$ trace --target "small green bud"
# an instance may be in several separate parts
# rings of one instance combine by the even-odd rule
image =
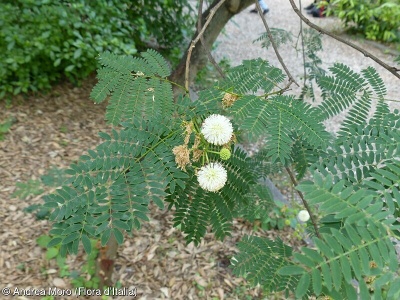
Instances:
[[[223,160],[228,160],[231,156],[231,152],[230,150],[226,148],[222,148],[220,151],[220,158]]]
[[[291,224],[291,221],[287,219],[285,221],[285,225],[288,226]]]

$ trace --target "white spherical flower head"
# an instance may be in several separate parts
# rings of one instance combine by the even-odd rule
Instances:
[[[227,117],[221,115],[213,114],[205,119],[202,125],[201,132],[209,143],[216,145],[223,145],[229,142],[232,136],[233,132],[233,127],[230,121]]]
[[[310,218],[310,216],[307,210],[301,210],[300,212],[299,210],[298,217],[297,215],[299,221],[303,222],[307,222]]]
[[[227,180],[227,172],[221,164],[217,163],[210,163],[202,167],[198,172],[197,177],[200,187],[208,191],[215,192],[221,189],[225,184]]]

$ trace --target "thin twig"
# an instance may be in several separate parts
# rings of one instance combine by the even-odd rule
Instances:
[[[263,14],[263,12],[258,2],[258,0],[255,0],[256,7],[263,22],[266,29],[267,34],[270,40],[271,44],[280,63],[289,78],[289,87],[293,81],[298,87],[299,85],[295,80],[290,73],[283,60],[279,52],[275,42],[272,36],[272,34],[269,27]]]
[[[396,73],[400,70],[396,68],[385,63],[381,60],[364,49],[343,38],[336,35],[326,30],[325,30],[311,22],[301,13],[294,2],[294,0],[289,0],[294,11],[306,24],[321,33],[329,36],[355,49],[362,53],[364,56],[370,58],[390,72],[395,76],[400,79],[400,74]]]
[[[310,207],[304,197],[304,196],[301,191],[300,191],[296,189],[296,190],[298,194],[301,199],[304,206],[308,212],[310,216],[310,219],[312,223],[317,237],[320,238],[321,238],[317,224],[314,218],[311,210]],[[298,185],[297,181],[292,172],[288,167],[285,167],[286,170],[290,177],[292,182],[295,187]]]
[[[200,32],[198,34],[196,38],[192,41],[190,46],[189,47],[187,56],[186,60],[185,79],[185,88],[188,92],[189,88],[189,81],[190,61],[193,49],[197,43],[203,35],[205,31],[219,7],[226,1],[222,0],[211,9],[206,21]]]
[[[218,64],[215,60],[211,53],[211,52],[206,46],[203,35],[200,36],[200,41],[204,50],[206,53],[209,60],[223,79],[225,76],[222,70]],[[197,27],[197,31],[200,32],[202,27],[202,16],[203,4],[203,0],[199,0],[198,18]]]
[[[306,66],[305,53],[304,41],[303,28],[302,20],[300,20],[300,32],[302,48],[303,67],[304,77],[303,85],[306,86],[307,74]],[[300,11],[302,7],[301,4],[301,0],[299,0],[299,5]]]
[[[277,91],[269,93],[262,95],[260,96],[266,98],[267,98],[273,95],[281,95],[286,92],[290,90],[291,90],[290,87],[290,81],[285,87]]]

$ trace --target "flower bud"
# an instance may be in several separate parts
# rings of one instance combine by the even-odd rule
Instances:
[[[223,160],[228,160],[231,156],[231,152],[230,150],[226,148],[222,148],[220,151],[220,158]]]

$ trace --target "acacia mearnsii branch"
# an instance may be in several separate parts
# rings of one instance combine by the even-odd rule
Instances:
[[[264,26],[265,26],[268,37],[270,40],[271,44],[280,63],[289,78],[289,83],[284,89],[284,90],[288,89],[291,84],[291,83],[295,83],[298,87],[299,85],[292,76],[285,64],[279,52],[269,27],[265,18],[263,14],[263,12],[258,2],[258,0],[255,0],[256,7],[263,22]]]
[[[206,46],[203,35],[200,36],[200,41],[204,50],[206,53],[209,60],[223,79],[225,76],[222,70],[218,64],[215,60],[207,46]],[[203,4],[203,0],[199,0],[198,16],[197,29],[198,32],[201,32],[202,26],[202,20]]]
[[[353,48],[360,52],[366,57],[370,58],[371,59],[383,67],[390,72],[395,76],[400,79],[400,74],[396,73],[400,70],[395,67],[389,65],[384,62],[364,49],[343,38],[336,35],[328,31],[321,28],[310,21],[303,15],[297,7],[293,0],[289,0],[294,11],[307,25],[321,33],[329,36]]]
[[[218,9],[225,1],[226,0],[221,0],[217,5],[211,9],[207,19],[204,25],[199,32],[197,36],[191,43],[190,47],[189,47],[187,56],[186,60],[185,81],[185,88],[188,92],[189,88],[189,79],[190,65],[190,61],[193,49],[197,43],[203,35],[207,27],[210,23],[215,13]]]

